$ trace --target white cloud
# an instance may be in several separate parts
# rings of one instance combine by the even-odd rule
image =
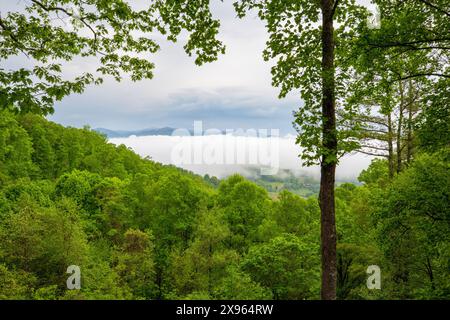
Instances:
[[[56,105],[56,112],[50,119],[67,125],[80,126],[88,123],[93,127],[108,127],[112,129],[139,129],[144,127],[185,126],[193,121],[189,116],[192,112],[199,114],[204,111],[205,118],[213,118],[215,110],[219,110],[215,126],[231,126],[235,121],[229,117],[221,119],[220,115],[223,111],[237,119],[251,108],[251,112],[265,118],[269,124],[277,110],[282,118],[277,125],[282,125],[286,129],[291,128],[291,113],[300,103],[300,99],[291,97],[284,100],[278,100],[278,89],[271,87],[271,63],[263,61],[262,54],[268,36],[262,21],[253,14],[243,19],[237,18],[231,1],[212,1],[213,15],[221,21],[219,37],[226,45],[226,55],[221,55],[217,61],[199,67],[194,64],[194,58],[187,56],[183,49],[184,38],[174,44],[160,38],[161,50],[148,58],[155,63],[154,79],[135,82],[126,79],[118,83],[109,78],[102,86],[90,87],[81,95],[72,95]],[[77,58],[70,66],[70,72],[77,73],[92,67],[92,62]],[[177,102],[177,96],[198,94],[197,99],[185,110]],[[246,121],[252,123],[250,116]],[[173,115],[175,109],[177,114]]]
[[[212,135],[208,136],[194,136],[188,137],[166,136],[133,136],[126,138],[114,138],[109,141],[117,145],[123,144],[130,148],[143,157],[148,155],[154,160],[166,164],[173,164],[202,175],[209,174],[222,178],[234,173],[239,173],[245,175],[249,174],[248,168],[251,164],[247,158],[246,163],[238,163],[235,160],[233,164],[218,164],[215,162],[207,165],[203,160],[201,164],[178,164],[173,157],[173,149],[180,146],[180,141],[186,147],[190,146],[195,154],[194,147],[194,143],[200,143],[202,152],[201,156],[207,153],[208,148],[215,148],[215,150],[224,150],[225,156],[228,151],[233,151],[237,153],[237,148],[231,149],[227,147],[227,141],[233,144],[241,143],[241,145],[245,145],[247,151],[256,149],[250,149],[250,148],[262,143],[265,138],[257,137],[230,137],[225,141],[223,135]],[[298,156],[301,151],[299,147],[295,144],[295,139],[292,135],[287,137],[269,138],[277,140],[274,143],[278,148],[275,153],[271,154],[270,158],[279,165],[279,169],[288,169],[298,174],[305,173],[319,178],[319,167],[303,167],[301,161]],[[337,179],[350,181],[354,181],[362,170],[368,167],[372,158],[361,154],[346,155],[341,161],[336,172]],[[193,153],[190,159],[194,159]],[[273,158],[278,156],[278,160]]]
[[[219,57],[218,61],[199,67],[194,64],[194,58],[187,56],[183,49],[185,38],[176,43],[167,42],[161,35],[157,37],[162,49],[154,55],[148,57],[156,66],[153,79],[135,82],[125,79],[120,84],[108,78],[102,86],[90,86],[82,95],[71,95],[55,106],[56,113],[50,119],[60,123],[79,127],[88,124],[95,128],[100,127],[125,130],[167,126],[176,127],[188,126],[195,120],[202,120],[209,126],[222,128],[233,127],[249,128],[253,127],[278,128],[285,132],[292,129],[292,111],[296,110],[302,103],[299,96],[291,95],[282,100],[277,99],[278,89],[272,87],[270,70],[272,63],[263,61],[262,52],[265,47],[268,36],[264,24],[257,16],[255,12],[251,13],[244,19],[238,19],[232,5],[233,1],[211,1],[213,14],[221,23],[219,38],[227,45],[226,54]],[[67,76],[72,77],[83,72],[95,70],[95,58],[84,59],[78,58],[64,64]],[[24,1],[4,1],[4,9],[13,11],[23,9]],[[26,66],[31,62],[22,57],[3,62],[10,66]],[[129,0],[137,7],[144,7],[148,0]],[[359,0],[361,4],[368,4],[369,0]]]

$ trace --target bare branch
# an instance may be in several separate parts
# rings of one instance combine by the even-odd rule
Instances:
[[[370,152],[360,149],[359,149],[355,151],[357,151],[357,152],[368,155],[382,157],[389,158],[389,155],[385,154],[379,154]]]

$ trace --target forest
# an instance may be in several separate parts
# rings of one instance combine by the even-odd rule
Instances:
[[[237,175],[221,180],[217,187],[201,177],[175,167],[163,165],[141,158],[123,145],[118,147],[108,143],[105,137],[89,129],[66,128],[33,114],[17,115],[2,111],[0,119],[0,289],[0,299],[318,299],[320,287],[320,212],[316,195],[305,199],[283,189],[275,200],[261,187]],[[337,254],[338,258],[337,299],[448,299],[450,295],[450,252],[449,197],[450,193],[449,148],[434,143],[435,138],[425,124],[416,135],[424,137],[417,146],[414,160],[398,174],[390,178],[388,160],[376,159],[358,178],[364,185],[343,184],[336,188]],[[82,273],[82,290],[66,290],[66,267],[74,264],[80,266]],[[379,265],[382,271],[382,290],[370,290],[366,287],[367,265]]]
[[[268,180],[256,183],[236,174],[220,180],[213,177],[202,177],[191,172],[143,158],[125,146],[109,143],[107,137],[89,128],[64,127],[47,119],[58,101],[71,94],[82,94],[88,86],[101,85],[105,76],[119,81],[125,76],[134,81],[153,78],[154,65],[150,57],[160,49],[159,41],[182,41],[187,55],[198,65],[214,62],[227,52],[220,38],[220,22],[212,15],[209,0],[148,0],[148,7],[140,9],[123,0],[29,0],[23,10],[0,12],[0,299],[73,300],[86,299],[225,299],[288,300],[321,299],[450,299],[450,9],[448,0],[375,0],[381,14],[369,24],[369,10],[353,0],[239,0],[234,3],[237,18],[243,19],[250,14],[264,22],[268,37],[262,58],[272,63],[272,85],[278,88],[280,99],[292,93],[299,95],[299,106],[292,115],[302,162],[308,165],[320,165],[321,175],[318,193],[301,195],[275,188],[270,193],[261,186],[276,182]],[[354,151],[374,156],[374,160],[358,177],[359,183],[336,183],[335,171],[341,157]],[[66,79],[66,62],[92,57],[97,68],[93,72],[82,70],[76,78]],[[67,268],[73,264],[81,269],[81,290],[67,290]],[[375,265],[381,270],[381,289],[369,289],[367,267]],[[15,69],[7,64],[21,55],[27,62]],[[72,24],[64,26],[57,24],[61,16]],[[291,187],[300,188],[297,181],[290,181]]]

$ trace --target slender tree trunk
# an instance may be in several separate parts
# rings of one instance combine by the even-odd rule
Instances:
[[[433,270],[431,262],[428,256],[427,258],[426,267],[428,276],[430,281],[431,287],[431,288],[434,292],[435,289],[434,280]]]
[[[398,119],[397,136],[397,167],[397,173],[401,172],[402,166],[402,159],[401,154],[402,150],[401,141],[402,136],[400,135],[402,134],[403,116],[404,107],[405,103],[403,85],[402,81],[400,81],[399,84],[400,96],[399,115]]]
[[[412,141],[412,112],[411,107],[412,107],[411,105],[408,111],[408,124],[407,143],[407,150],[406,161],[408,165],[411,161],[412,155],[412,148],[413,150]]]
[[[336,279],[337,275],[336,264],[336,237],[335,214],[335,198],[334,194],[335,174],[337,159],[336,115],[335,104],[335,88],[334,51],[335,44],[334,41],[333,11],[334,1],[330,0],[321,0],[322,16],[322,95],[322,114],[323,118],[322,125],[323,154],[321,164],[321,178],[319,199],[319,203],[321,211],[321,240],[322,262],[322,277],[321,298],[325,300],[332,300],[336,299]]]
[[[389,112],[388,117],[388,152],[389,172],[389,177],[392,179],[394,176],[394,170],[395,172],[394,165],[394,159],[393,140],[393,134],[392,119],[391,112]]]
[[[407,153],[406,158],[407,164],[409,164],[411,160],[413,147],[412,144],[412,120],[414,104],[414,92],[413,83],[411,79],[409,82],[409,94],[408,109],[408,113],[407,134]]]
[[[213,244],[209,243],[208,254],[208,273],[207,271],[208,277],[208,292],[211,296],[212,292],[212,287],[211,270],[211,262],[213,258],[213,250],[212,245]]]
[[[162,299],[163,295],[162,283],[163,277],[163,272],[160,267],[157,267],[156,270],[156,282],[155,280],[158,290],[157,300],[158,299]]]

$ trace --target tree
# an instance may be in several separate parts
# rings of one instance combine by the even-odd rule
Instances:
[[[416,150],[416,143],[414,125],[418,116],[426,104],[427,92],[435,91],[435,84],[437,80],[432,77],[405,77],[405,75],[419,73],[426,68],[429,73],[438,72],[442,66],[442,62],[439,57],[425,50],[400,50],[394,46],[380,47],[373,47],[370,42],[379,37],[384,37],[378,29],[361,26],[360,30],[361,36],[356,41],[357,45],[353,46],[349,56],[356,61],[354,65],[356,70],[353,83],[350,88],[351,93],[346,103],[353,105],[356,114],[351,121],[350,127],[358,128],[358,152],[387,158],[389,163],[389,172],[391,178],[410,163]],[[384,30],[388,27],[398,29],[399,17],[386,15],[382,18],[380,27]],[[412,15],[411,11],[405,9],[401,16]],[[415,15],[409,18],[414,19]],[[442,92],[437,93],[442,96]]]
[[[342,126],[336,119],[336,110],[342,108],[344,116],[340,123],[352,115],[341,102],[345,95],[346,83],[350,80],[348,72],[350,60],[344,59],[356,36],[357,27],[366,21],[368,14],[366,9],[356,5],[354,1],[327,0],[317,1],[277,1],[243,0],[236,3],[236,8],[239,16],[243,17],[248,10],[256,9],[261,19],[265,21],[270,37],[264,52],[264,59],[278,59],[276,64],[272,69],[273,85],[281,87],[280,98],[292,91],[298,91],[305,103],[295,115],[295,123],[299,133],[297,142],[303,149],[300,157],[309,165],[320,162],[321,170],[321,184],[319,198],[321,213],[322,275],[322,299],[336,299],[336,242],[334,189],[335,181],[335,170],[340,156],[356,147],[351,131]],[[335,21],[339,22],[339,26],[335,28]]]
[[[242,267],[252,278],[253,280],[270,289],[274,299],[306,299],[317,297],[319,286],[319,275],[317,251],[318,247],[310,243],[306,243],[294,235],[285,234],[271,240],[267,243],[251,247],[243,262]]]
[[[26,273],[27,272],[10,270],[3,264],[0,264],[0,300],[16,300],[25,299],[30,296],[30,285],[36,280],[33,277]]]
[[[262,222],[264,217],[270,210],[270,202],[266,191],[262,188],[238,175],[234,175],[221,182],[217,199],[218,206],[223,209],[225,219],[229,226],[231,233],[229,239],[230,246],[241,252],[245,252],[251,242],[255,240],[257,228]]]
[[[417,133],[419,146],[424,150],[433,152],[445,147],[448,147],[450,142],[450,111],[448,107],[450,103],[450,93],[447,91],[450,84],[450,79],[441,79],[430,89],[424,99],[424,105],[422,113],[418,117],[414,127]]]
[[[274,202],[273,219],[276,221],[276,225],[285,233],[291,233],[298,236],[311,238],[314,242],[319,235],[319,214],[314,210],[312,212],[308,206],[308,200],[302,198],[286,190],[284,190],[279,193],[278,201]]]
[[[140,231],[141,230],[128,229],[124,235],[124,240],[120,252],[117,253],[117,265],[115,266],[115,270],[118,274],[126,283],[133,293],[133,297],[148,299],[154,296],[155,286],[153,281],[154,277],[153,247],[151,234]]]
[[[400,172],[405,164],[409,164],[415,152],[414,126],[417,116],[420,112],[421,99],[419,97],[425,89],[419,88],[411,79],[407,85],[405,80],[397,81],[391,85],[385,78],[380,80],[370,81],[365,80],[359,84],[363,89],[354,87],[354,96],[348,100],[348,104],[355,104],[357,111],[350,126],[357,129],[358,147],[357,151],[367,155],[386,158],[389,165],[389,177],[393,177],[395,172]],[[381,77],[386,76],[386,64],[382,73]]]
[[[151,195],[147,200],[150,210],[147,214],[148,227],[152,229],[154,235],[158,240],[155,246],[156,282],[159,289],[159,298],[163,297],[163,290],[166,284],[166,276],[168,272],[169,261],[169,257],[172,251],[178,249],[186,249],[191,241],[195,220],[197,215],[204,206],[204,200],[207,194],[190,179],[179,172],[169,172],[160,176],[159,180],[151,187]]]
[[[382,159],[374,159],[371,163],[368,168],[362,171],[358,177],[358,181],[367,184],[386,184],[389,175],[388,170],[388,164],[386,160]]]
[[[444,279],[448,279],[448,242],[450,215],[448,199],[450,194],[448,163],[448,150],[444,149],[433,154],[420,155],[406,170],[397,176],[393,183],[376,197],[374,217],[379,225],[378,236],[382,249],[390,264],[392,279],[396,286],[394,295],[404,298],[417,296],[428,297],[436,297],[446,295],[450,287],[450,283]]]
[[[171,258],[172,284],[177,294],[177,297],[184,297],[196,292],[206,294],[210,297],[214,295],[215,290],[220,289],[219,284],[222,279],[227,275],[227,267],[236,263],[239,257],[236,251],[227,249],[225,245],[225,241],[229,236],[230,231],[221,214],[215,210],[202,212],[197,218],[196,229],[194,232],[194,239],[190,245],[186,250],[177,250],[172,253]]]
[[[272,295],[269,289],[263,287],[258,283],[252,280],[250,276],[246,273],[239,270],[237,267],[232,266],[227,269],[227,276],[223,278],[216,290],[214,295],[217,299],[230,300],[261,300],[270,299]]]
[[[32,147],[30,139],[24,129],[19,124],[12,114],[4,111],[0,111],[0,184],[3,184],[9,178],[15,178],[26,177],[33,173],[36,168],[33,166],[32,159]]]
[[[50,207],[41,207],[25,192],[18,201],[15,212],[11,211],[4,216],[0,226],[1,250],[5,262],[22,270],[27,273],[37,278],[32,284],[35,288],[42,287],[55,286],[50,291],[60,291],[65,288],[65,271],[69,265],[83,265],[86,257],[86,238],[73,202],[65,200],[54,204]]]
[[[186,1],[164,0],[153,1],[142,9],[121,0],[104,1],[100,0],[73,0],[69,1],[57,0],[32,0],[24,4],[17,4],[14,10],[3,13],[0,17],[0,59],[4,60],[21,55],[29,59],[29,66],[8,70],[0,67],[0,109],[11,109],[27,112],[47,114],[53,112],[53,103],[72,93],[82,93],[88,84],[99,84],[103,81],[102,76],[109,75],[120,81],[124,73],[129,74],[133,81],[153,77],[154,64],[148,60],[148,55],[156,52],[160,45],[154,40],[157,33],[164,36],[170,41],[176,41],[182,30],[189,32],[189,38],[184,48],[189,55],[195,55],[197,65],[216,59],[219,54],[224,52],[224,46],[215,37],[218,31],[219,22],[213,19],[209,10],[209,1],[193,0]],[[95,71],[75,75],[73,79],[67,79],[60,61],[70,61],[77,57],[85,58],[92,57],[97,58],[97,66]]]
[[[450,25],[450,9],[447,0],[435,0],[431,1],[425,0],[374,0],[381,12],[382,22],[379,29],[374,29],[359,39],[360,45],[368,49],[369,53],[377,55],[383,51],[387,51],[394,52],[399,55],[407,54],[405,55],[414,54],[420,52],[424,53],[427,57],[424,64],[421,64],[420,68],[413,67],[402,74],[400,78],[402,80],[417,78],[450,78],[448,62],[448,58],[450,53],[450,38],[447,31]]]
[[[356,39],[350,56],[354,60],[357,71],[355,77],[359,78],[351,88],[353,98],[347,102],[365,105],[367,114],[359,114],[354,120],[362,123],[358,126],[360,143],[359,152],[385,157],[389,160],[389,170],[391,178],[409,165],[416,151],[416,122],[424,119],[419,115],[431,105],[446,100],[446,91],[440,89],[450,76],[448,70],[448,62],[450,51],[450,39],[446,31],[450,25],[449,7],[445,1],[399,0],[392,1],[379,0],[375,1],[380,10],[381,22],[378,29],[362,25],[360,30],[361,36]]]
[[[372,289],[367,292],[366,281],[367,277],[366,270],[369,265],[377,265],[382,266],[382,255],[377,245],[375,231],[371,218],[372,207],[368,199],[376,191],[365,186],[358,187],[353,184],[345,183],[339,186],[336,190],[336,200],[337,234],[338,241],[337,248],[337,297],[340,299],[351,299],[372,298],[374,295]],[[374,172],[368,175],[372,177],[380,172],[377,170],[379,165],[384,165],[387,170],[386,161],[375,161],[376,164]],[[374,186],[370,183],[369,187]]]

